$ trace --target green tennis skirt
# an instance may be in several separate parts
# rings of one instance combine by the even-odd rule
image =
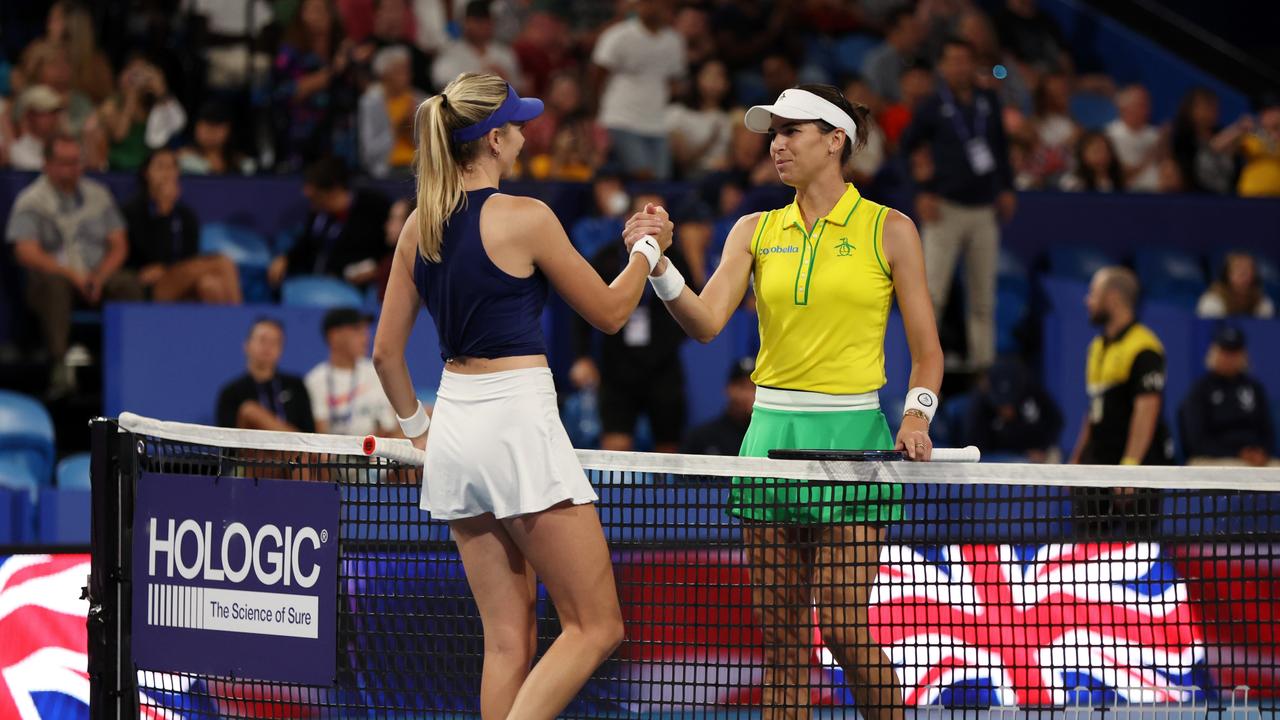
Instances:
[[[892,522],[902,518],[901,485],[835,481],[825,482],[764,478],[734,477],[727,508],[729,514],[748,520],[792,524],[858,524]],[[751,421],[740,451],[742,457],[766,457],[771,449],[891,450],[895,444],[881,410],[823,411],[796,411],[757,407],[753,408]]]

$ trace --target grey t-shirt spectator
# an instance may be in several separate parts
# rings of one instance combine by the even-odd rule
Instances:
[[[907,64],[907,59],[890,42],[886,42],[868,52],[863,64],[863,75],[871,89],[877,94],[884,98],[895,102],[901,100],[900,77]]]
[[[518,90],[522,87],[523,81],[517,57],[511,48],[495,41],[488,44],[482,52],[463,40],[457,40],[448,44],[436,59],[432,69],[432,82],[438,88],[443,88],[462,73],[469,72],[483,73],[497,70],[501,77]]]
[[[666,136],[666,110],[670,100],[670,81],[685,74],[686,69],[684,41],[676,31],[668,27],[651,33],[639,19],[634,18],[612,26],[601,35],[594,49],[592,61],[610,73],[600,104],[599,123],[609,129],[626,131],[647,136]]]
[[[55,258],[59,264],[85,272],[90,271],[100,264],[107,251],[107,237],[113,232],[124,228],[124,221],[111,195],[102,184],[83,178],[74,194],[65,194],[56,189],[45,176],[41,176],[17,196],[6,229],[6,239],[11,245],[24,240],[37,240],[44,251]]]

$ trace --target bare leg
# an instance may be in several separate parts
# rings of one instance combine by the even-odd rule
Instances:
[[[207,304],[238,304],[241,299],[238,272],[230,259],[220,255],[212,255],[193,258],[176,263],[157,281],[152,291],[153,298],[160,303],[194,299]]]
[[[743,535],[749,566],[755,612],[763,634],[764,670],[762,693],[763,720],[807,720],[810,716],[810,679],[812,651],[811,552],[798,543],[807,528],[753,523],[743,523]]]
[[[480,612],[484,635],[484,658],[481,682],[481,715],[484,720],[499,720],[506,718],[532,664],[537,644],[535,608],[536,600],[536,576],[502,524],[489,513],[481,516],[450,522],[450,530],[459,551],[470,587]]]
[[[207,258],[213,265],[215,270],[222,280],[223,296],[222,303],[237,305],[242,303],[243,299],[238,268],[230,258],[220,255],[215,255]]]
[[[879,568],[879,553],[883,538],[883,529],[866,525],[833,525],[816,528],[817,538],[814,565],[814,593],[823,640],[846,673],[846,678],[864,720],[904,720],[903,695],[895,672],[888,658],[871,638],[867,609],[868,599]]]
[[[189,260],[177,263],[167,268],[164,273],[155,283],[152,288],[152,298],[157,302],[175,302],[188,299],[195,295],[200,276],[199,268],[195,261]]]
[[[546,511],[504,520],[503,525],[546,586],[561,622],[562,632],[526,678],[507,717],[513,720],[554,718],[573,698],[597,668],[606,660],[624,639],[624,628],[608,547],[594,506],[562,504]]]

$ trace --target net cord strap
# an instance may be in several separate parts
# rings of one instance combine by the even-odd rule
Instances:
[[[1027,486],[1124,487],[1162,489],[1280,491],[1280,468],[1050,465],[1006,463],[945,462],[927,463],[899,462],[852,462],[785,460],[729,456],[640,453],[578,449],[576,454],[585,469],[626,473],[627,482],[644,483],[644,475],[666,474],[695,477],[742,477],[785,478],[794,480]],[[270,450],[366,456],[365,437],[303,433],[232,429],[154,419],[123,411],[117,419],[121,428],[135,434],[194,444],[252,450]],[[374,455],[420,466],[423,453],[404,439],[378,439]],[[947,459],[947,449],[934,449],[935,458]],[[967,459],[972,453],[961,448],[957,459]]]

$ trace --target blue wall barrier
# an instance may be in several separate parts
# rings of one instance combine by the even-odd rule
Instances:
[[[38,543],[50,545],[88,545],[90,541],[91,503],[90,490],[53,488],[41,488],[38,502],[36,523]]]
[[[300,377],[328,356],[321,333],[322,309],[299,307],[245,305],[237,307],[189,305],[115,304],[107,308],[104,321],[104,407],[110,417],[125,410],[162,419],[209,424],[213,423],[218,389],[245,371],[243,344],[252,321],[264,315],[280,320],[286,328],[285,350],[279,367]],[[756,333],[753,315],[739,314],[716,340],[704,346],[688,340],[682,348],[691,425],[712,419],[722,411],[728,370]],[[419,317],[408,345],[408,364],[416,387],[437,388],[443,365],[433,322],[424,310]],[[552,366],[566,367],[572,358],[553,355]]]
[[[261,316],[277,318],[285,326],[285,349],[280,364],[282,371],[302,376],[329,355],[320,329],[325,310],[307,307],[116,304],[107,307],[104,320],[104,410],[110,417],[126,411],[168,420],[213,424],[217,395],[222,386],[245,372],[244,341],[253,320]],[[433,324],[423,312],[410,339],[407,359],[415,383],[420,387],[436,387],[443,367]]]

